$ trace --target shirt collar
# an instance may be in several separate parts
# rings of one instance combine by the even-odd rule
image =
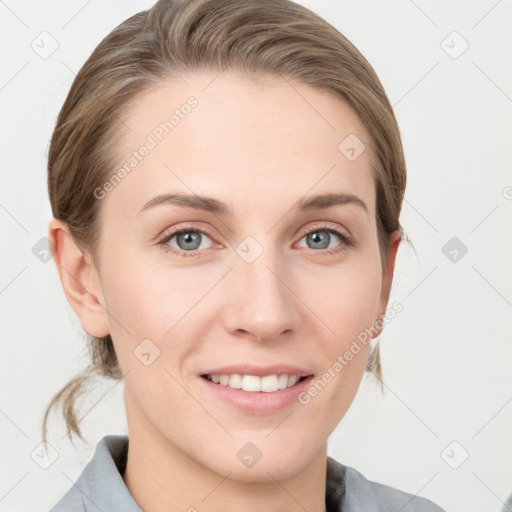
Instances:
[[[83,470],[75,485],[81,491],[83,503],[84,512],[109,512],[113,511],[134,512],[142,512],[127,488],[122,477],[126,467],[128,447],[128,436],[116,435],[106,435],[98,443],[93,457]]]

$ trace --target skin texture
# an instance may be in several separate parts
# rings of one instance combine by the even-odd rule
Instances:
[[[236,74],[224,72],[175,78],[139,96],[121,118],[131,130],[124,130],[120,146],[120,167],[146,140],[147,136],[193,95],[198,103],[101,202],[101,235],[97,266],[73,244],[65,225],[53,219],[49,231],[63,288],[85,331],[94,336],[111,334],[124,376],[125,398],[130,444],[124,481],[143,510],[219,510],[324,511],[327,439],[347,411],[361,382],[370,348],[368,343],[307,406],[296,403],[282,410],[265,415],[247,414],[216,398],[198,376],[209,368],[238,363],[269,364],[286,363],[304,367],[319,377],[349,348],[352,341],[385,313],[399,237],[391,238],[388,272],[382,273],[375,217],[375,187],[370,166],[370,138],[355,113],[338,97],[305,85],[268,77],[257,82]],[[145,203],[159,194],[173,192],[207,195],[227,203],[236,214],[232,217],[171,205],[161,205],[138,214]],[[158,242],[174,228],[208,229],[193,257],[179,257]],[[352,193],[366,203],[368,211],[353,203],[299,213],[292,207],[302,196],[336,192]],[[368,148],[354,161],[349,161],[337,148],[349,134],[355,134]],[[151,364],[145,365],[133,354],[143,339],[150,339],[161,353]],[[329,238],[325,228],[339,229],[354,241],[349,245],[332,233],[327,250],[307,238],[309,229]],[[236,250],[246,237],[253,237],[264,252],[250,264]],[[263,455],[251,469],[240,462],[236,453],[251,441]],[[165,244],[178,252],[187,253],[176,236]]]

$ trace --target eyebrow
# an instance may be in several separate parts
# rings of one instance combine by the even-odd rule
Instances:
[[[160,205],[175,205],[209,212],[223,216],[234,216],[232,208],[222,201],[206,196],[202,196],[194,194],[175,193],[173,194],[162,194],[153,198],[146,203],[139,212],[139,214]],[[326,209],[334,206],[343,205],[355,205],[361,207],[368,215],[368,207],[364,201],[355,195],[347,193],[326,193],[299,199],[292,208],[298,211],[309,211],[317,209]]]

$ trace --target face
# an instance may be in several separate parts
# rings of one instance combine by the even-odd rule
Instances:
[[[370,165],[370,139],[355,113],[340,98],[308,86],[272,78],[257,82],[225,72],[218,76],[205,74],[170,81],[136,98],[122,118],[130,130],[121,137],[119,166],[121,179],[106,185],[98,193],[101,209],[101,233],[97,272],[97,296],[105,310],[83,327],[90,332],[101,323],[111,334],[125,379],[125,397],[130,435],[160,440],[161,446],[184,453],[197,465],[242,481],[264,479],[270,474],[283,478],[299,471],[325,449],[327,438],[345,414],[356,393],[367,362],[370,345],[359,342],[359,351],[345,358],[357,337],[386,311],[388,286],[382,272],[375,217],[375,186]],[[352,133],[368,148],[354,160],[352,152],[339,143]],[[261,460],[251,468],[249,458],[261,456]],[[181,199],[154,200],[165,196],[181,195]],[[301,378],[294,386],[294,375]]]

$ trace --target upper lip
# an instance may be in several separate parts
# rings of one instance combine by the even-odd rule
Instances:
[[[296,375],[300,377],[312,375],[312,372],[307,369],[287,364],[279,364],[267,366],[259,366],[251,364],[240,364],[208,369],[200,374],[203,375],[226,375],[235,374],[259,376],[261,377],[275,374],[278,375],[284,374],[291,375]]]

